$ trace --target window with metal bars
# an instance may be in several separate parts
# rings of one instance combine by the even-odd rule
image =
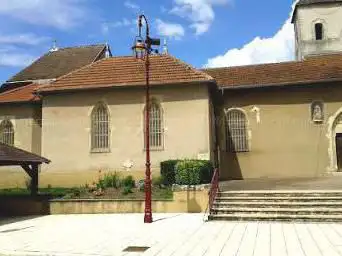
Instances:
[[[108,152],[110,149],[110,132],[109,115],[108,111],[107,106],[101,103],[96,106],[93,110],[91,116],[91,151],[94,152]]]
[[[150,131],[150,148],[151,150],[156,149],[163,149],[163,121],[162,110],[160,106],[157,101],[153,99],[151,100],[150,109],[150,123],[149,127]],[[144,143],[146,149],[146,129],[145,125],[146,113],[146,109],[145,107],[144,116]]]
[[[226,113],[226,143],[227,151],[230,152],[248,152],[249,150],[248,144],[247,127],[247,120],[245,115],[241,110],[233,109],[235,110],[231,110]]]
[[[3,120],[0,124],[0,141],[3,143],[13,146],[14,144],[14,130],[12,122],[9,120]]]

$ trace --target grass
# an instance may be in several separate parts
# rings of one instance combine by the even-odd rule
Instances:
[[[51,188],[39,188],[39,194],[49,195],[53,198],[77,199],[80,198],[87,199],[85,198],[98,199],[104,199],[102,198],[111,199],[144,199],[146,193],[135,188],[132,189],[132,193],[124,194],[122,192],[123,188],[117,189],[106,189],[103,196],[95,196],[84,188],[73,188],[53,187]],[[173,197],[173,193],[171,188],[162,188],[154,187],[152,190],[152,199],[161,199],[159,200],[172,199]],[[9,189],[0,189],[0,196],[6,195],[9,196],[26,195],[30,195],[30,191],[25,188],[11,188]]]
[[[58,187],[54,188],[39,188],[39,194],[46,194],[50,195],[54,198],[64,197],[66,195],[73,192],[72,191],[76,188],[67,188]],[[30,195],[30,191],[28,189],[24,188],[10,188],[6,189],[0,189],[0,195],[6,195],[10,196],[17,195]]]

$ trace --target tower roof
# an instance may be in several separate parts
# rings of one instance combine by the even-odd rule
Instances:
[[[298,6],[305,6],[312,5],[325,4],[338,3],[342,3],[342,0],[299,0],[296,5],[293,13],[291,22],[293,23],[296,15],[296,11]]]

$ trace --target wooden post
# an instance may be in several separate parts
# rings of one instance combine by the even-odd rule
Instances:
[[[38,174],[39,176],[38,169],[38,164],[32,164],[31,166],[27,164],[23,164],[22,167],[27,173],[30,176],[31,180],[30,188],[31,192],[31,195],[34,196],[38,194]]]
[[[32,196],[36,196],[38,193],[38,179],[39,175],[38,170],[38,166],[39,165],[35,164],[31,166],[32,173],[31,180],[31,194]]]

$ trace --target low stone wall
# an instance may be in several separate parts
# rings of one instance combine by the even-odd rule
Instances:
[[[116,199],[118,200],[106,199],[102,200],[94,199],[72,199],[68,200],[63,199],[51,200],[49,201],[50,214],[84,214],[107,213],[144,213],[144,200],[124,200]],[[174,191],[174,198],[171,200],[152,200],[152,211],[158,213],[200,213],[205,211],[208,203],[208,190],[204,189],[199,190],[195,189],[188,190]]]

